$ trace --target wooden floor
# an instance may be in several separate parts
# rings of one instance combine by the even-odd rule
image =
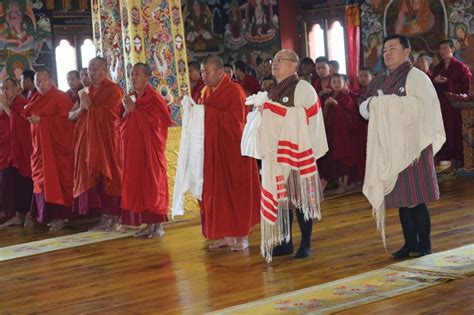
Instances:
[[[167,228],[165,238],[158,240],[148,240],[128,238],[4,262],[0,264],[0,314],[46,313],[57,314],[199,314],[280,294],[385,267],[394,262],[384,250],[366,200],[360,193],[323,202],[323,222],[315,223],[313,237],[313,256],[305,260],[295,260],[291,257],[278,258],[268,265],[259,254],[260,230],[256,229],[250,240],[250,251],[235,253],[224,250],[209,251],[198,224],[180,224]],[[432,215],[432,232],[433,250],[437,252],[474,243],[474,181],[455,180],[441,183],[442,200],[429,205]],[[474,278],[468,278],[451,282],[428,289],[341,312],[346,314],[472,314],[474,310]],[[20,228],[0,229],[0,247],[84,230],[93,222],[82,220],[60,234],[48,232],[44,229],[25,231]],[[387,238],[389,249],[393,251],[403,244],[397,210],[389,210],[387,216]],[[298,225],[294,224],[295,240],[299,244]]]

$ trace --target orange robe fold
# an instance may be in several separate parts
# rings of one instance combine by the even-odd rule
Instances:
[[[165,215],[168,213],[169,197],[165,150],[167,139],[168,129],[172,124],[169,108],[165,101],[149,84],[142,95],[137,97],[135,109],[119,121],[118,125],[121,141],[123,170],[122,185],[121,208],[133,212],[147,212]]]
[[[123,93],[119,86],[106,78],[96,90],[93,86],[89,86],[89,93],[92,103],[89,109],[82,113],[77,121],[74,136],[75,155],[74,184],[74,197],[76,198],[101,184],[101,191],[110,196],[119,197],[121,188],[120,186],[121,170],[118,157],[118,137],[116,136],[115,123],[121,109],[121,101]]]
[[[11,165],[17,169],[19,174],[24,177],[31,177],[31,158],[33,147],[32,149],[31,128],[30,123],[21,115],[27,102],[22,96],[17,96],[9,107],[11,111],[10,116],[11,142]]]
[[[248,235],[255,224],[259,223],[260,217],[259,211],[260,201],[260,186],[255,159],[241,156],[240,144],[246,118],[245,93],[239,85],[233,82],[225,75],[220,83],[212,93],[207,86],[204,100],[205,112],[204,169],[203,195],[201,205],[204,236],[209,239],[220,239],[224,237],[242,237]]]
[[[44,95],[38,94],[35,95],[25,109],[23,114],[27,117],[32,116],[39,116],[40,120],[39,124],[31,126],[33,153],[31,157],[32,177],[34,184],[34,193],[43,193],[45,201],[51,203],[66,206],[72,206],[73,176],[74,159],[73,140],[73,131],[74,125],[68,118],[68,113],[72,109],[73,105],[68,95],[54,87]]]

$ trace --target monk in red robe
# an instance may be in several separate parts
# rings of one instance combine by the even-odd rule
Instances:
[[[65,220],[70,218],[72,214],[73,169],[74,165],[73,134],[74,125],[68,118],[68,114],[73,105],[68,95],[55,87],[49,70],[41,69],[36,72],[35,82],[38,92],[32,99],[25,108],[23,115],[28,118],[32,126],[31,130],[33,150],[31,161],[34,199],[32,203],[31,214],[41,223],[50,221],[51,230],[58,230],[64,227]]]
[[[20,225],[24,223],[25,216],[29,209],[33,192],[33,184],[31,178],[31,156],[32,152],[31,133],[31,128],[29,123],[21,114],[27,102],[20,94],[20,89],[19,84],[15,79],[9,78],[3,82],[3,96],[0,100],[0,169],[0,199],[1,205],[6,215],[10,219],[4,223],[1,227]]]
[[[317,76],[312,82],[313,86],[318,94],[322,104],[323,104],[332,92],[331,81],[330,69],[329,65],[329,61],[326,57],[322,56],[316,59],[316,64],[315,64]]]
[[[204,174],[203,192],[201,206],[204,236],[210,240],[217,240],[209,246],[211,249],[230,245],[232,250],[242,250],[248,247],[248,237],[254,225],[259,223],[260,187],[255,159],[241,156],[240,144],[245,122],[247,110],[245,108],[245,93],[239,85],[231,81],[224,72],[224,63],[219,57],[210,57],[201,68],[203,79],[206,85],[202,99],[197,102],[205,106]]]
[[[361,116],[360,114],[356,114],[357,118],[356,120],[357,124],[356,131],[356,142],[357,144],[355,153],[357,160],[351,179],[355,182],[359,182],[363,181],[365,174],[366,155],[367,139],[368,125],[368,121]],[[349,91],[349,95],[352,99],[355,106],[358,108],[359,100],[360,96],[365,94],[369,85],[372,80],[373,76],[372,71],[368,68],[361,68],[358,73],[359,89],[355,90]]]
[[[22,91],[22,95],[25,99],[30,100],[37,92],[37,88],[36,90],[34,79],[35,81],[35,72],[32,70],[25,70],[21,75],[20,80],[20,84]]]
[[[329,151],[323,158],[319,159],[321,176],[323,180],[323,189],[327,183],[337,179],[339,183],[338,193],[343,193],[349,190],[348,180],[356,161],[356,153],[355,133],[358,116],[357,108],[352,99],[344,89],[345,83],[344,75],[334,74],[331,80],[331,84],[333,91],[326,100],[323,109],[325,123],[326,133],[328,141]]]
[[[445,93],[461,94],[465,94],[469,95],[471,73],[468,67],[452,56],[455,50],[453,40],[445,40],[440,43],[440,56],[442,60],[434,69],[432,75],[434,86],[437,92],[440,101],[444,126],[446,134],[446,142],[436,156],[439,161],[450,161],[454,162],[454,167],[462,166],[463,162],[463,150],[462,127],[462,121],[460,109],[453,107]]]
[[[80,75],[79,71],[75,70],[74,70],[67,72],[67,81],[70,88],[66,93],[69,95],[73,103],[74,104],[75,104],[79,101],[79,97],[78,92],[84,88],[85,87],[81,84]]]
[[[243,61],[239,60],[240,61],[235,62],[235,70],[234,74],[237,82],[240,84],[247,95],[250,95],[258,93],[261,89],[260,85],[255,77],[252,76],[247,73],[247,66]]]
[[[189,77],[191,88],[191,96],[196,102],[198,98],[203,87],[204,87],[204,83],[201,77],[200,68],[200,63],[196,61],[192,61],[188,63]]]
[[[147,64],[138,63],[133,67],[132,76],[133,92],[123,97],[124,114],[118,124],[121,141],[121,158],[123,167],[121,205],[122,211],[122,223],[129,225],[139,225],[143,223],[148,224],[145,228],[135,234],[136,237],[158,238],[164,235],[162,223],[167,221],[167,216],[169,203],[168,180],[165,153],[168,129],[172,124],[169,107],[161,95],[148,83],[152,73],[151,69]]]
[[[97,209],[102,215],[101,222],[91,230],[100,230],[115,231],[120,228],[120,221],[121,169],[119,164],[118,139],[115,129],[115,124],[121,110],[123,93],[119,86],[106,78],[107,68],[106,60],[100,57],[95,57],[90,61],[88,69],[92,84],[80,94],[80,108],[70,113],[71,120],[77,120],[74,135],[75,161],[74,176],[74,211],[80,214],[87,214]]]

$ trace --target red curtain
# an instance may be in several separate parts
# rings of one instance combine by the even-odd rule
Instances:
[[[360,23],[359,6],[356,4],[346,6],[345,11],[346,24],[348,37],[348,69],[347,74],[350,80],[350,89],[359,89],[358,74],[360,59]]]

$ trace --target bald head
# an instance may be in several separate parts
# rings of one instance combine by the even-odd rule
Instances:
[[[92,59],[91,59],[89,63],[89,69],[88,67],[89,75],[92,84],[97,87],[102,81],[106,79],[107,69],[107,62],[104,58],[100,57],[96,57]]]
[[[35,76],[35,85],[37,89],[40,94],[44,94],[51,90],[53,88],[54,84],[50,70],[46,68],[41,68],[36,71]]]
[[[205,84],[211,87],[216,87],[222,79],[225,73],[224,70],[224,62],[220,57],[214,56],[213,57],[209,57],[201,67],[202,78]]]
[[[205,65],[209,65],[214,67],[217,69],[222,69],[222,71],[224,67],[224,63],[223,61],[220,57],[216,56],[212,56],[207,59],[206,58]]]
[[[297,54],[291,50],[283,49],[278,52],[275,55],[272,62],[272,74],[276,79],[278,83],[289,77],[296,74],[298,68],[299,62],[299,58]]]

